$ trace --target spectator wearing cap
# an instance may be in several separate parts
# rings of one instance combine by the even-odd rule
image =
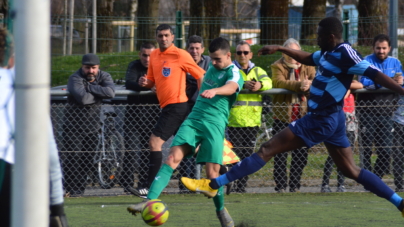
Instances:
[[[84,192],[86,185],[86,177],[92,162],[92,152],[88,151],[94,151],[97,145],[98,139],[98,133],[100,129],[100,115],[102,99],[112,99],[115,95],[115,91],[113,81],[110,74],[99,69],[100,61],[97,55],[90,53],[83,56],[81,68],[69,77],[67,88],[69,92],[68,101],[65,114],[63,142],[65,152],[61,154],[64,177],[64,188],[67,196],[81,196]]]

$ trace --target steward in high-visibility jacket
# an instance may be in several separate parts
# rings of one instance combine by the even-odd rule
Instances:
[[[233,106],[230,112],[229,121],[228,127],[261,127],[262,102],[262,94],[239,94],[236,101]],[[267,75],[266,71],[259,67],[255,66],[255,64],[250,61],[247,70],[242,70],[240,65],[237,61],[233,61],[234,64],[240,68],[240,72],[243,77],[244,81],[255,81],[261,83],[261,88],[257,91],[262,91],[267,90],[272,88],[272,82],[271,78]]]

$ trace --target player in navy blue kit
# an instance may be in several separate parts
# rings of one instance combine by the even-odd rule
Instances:
[[[361,57],[359,53],[351,47],[349,43],[344,43],[342,37],[343,28],[340,20],[334,17],[329,17],[324,19],[319,23],[317,32],[318,36],[317,41],[321,49],[313,54],[280,46],[266,46],[259,50],[259,55],[272,54],[278,51],[288,55],[302,64],[314,66],[318,66],[318,71],[310,89],[310,97],[308,101],[308,114],[302,118],[293,122],[287,127],[261,146],[258,152],[245,159],[225,174],[210,180],[206,179],[196,180],[182,177],[183,184],[192,191],[196,189],[206,195],[212,196],[217,189],[221,186],[255,172],[262,168],[267,162],[277,154],[304,147],[311,147],[316,144],[323,142],[339,170],[347,177],[353,179],[378,196],[386,199],[393,203],[403,214],[404,200],[385,184],[379,177],[367,170],[359,168],[354,162],[352,150],[346,135],[344,113],[342,109],[344,97],[351,84],[354,74],[367,76],[375,82],[400,94],[404,94],[404,89],[393,80]]]

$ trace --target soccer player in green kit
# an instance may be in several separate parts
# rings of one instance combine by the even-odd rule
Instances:
[[[229,42],[225,39],[220,37],[213,40],[209,47],[209,54],[211,58],[211,65],[206,73],[200,90],[200,94],[192,111],[179,129],[172,143],[169,155],[153,181],[146,200],[142,202],[128,207],[127,210],[134,215],[141,212],[143,206],[148,200],[157,199],[163,190],[168,184],[174,170],[180,163],[184,157],[192,157],[195,153],[196,148],[200,145],[196,159],[197,163],[205,164],[206,170],[207,178],[214,178],[219,176],[219,172],[223,157],[223,143],[225,128],[227,126],[230,109],[236,99],[239,92],[242,88],[244,82],[238,68],[232,62]],[[224,197],[223,188],[221,187],[213,199],[221,226],[226,227],[234,226],[234,222],[224,206]]]

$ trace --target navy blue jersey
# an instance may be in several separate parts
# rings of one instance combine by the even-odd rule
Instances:
[[[329,114],[342,109],[343,105],[343,99],[348,89],[349,89],[354,75],[365,75],[373,80],[378,70],[378,69],[362,58],[360,54],[347,43],[341,43],[335,47],[332,51],[318,51],[312,54],[312,58],[314,62],[318,67],[317,72],[310,89],[310,95],[308,103],[309,112],[321,114]]]

